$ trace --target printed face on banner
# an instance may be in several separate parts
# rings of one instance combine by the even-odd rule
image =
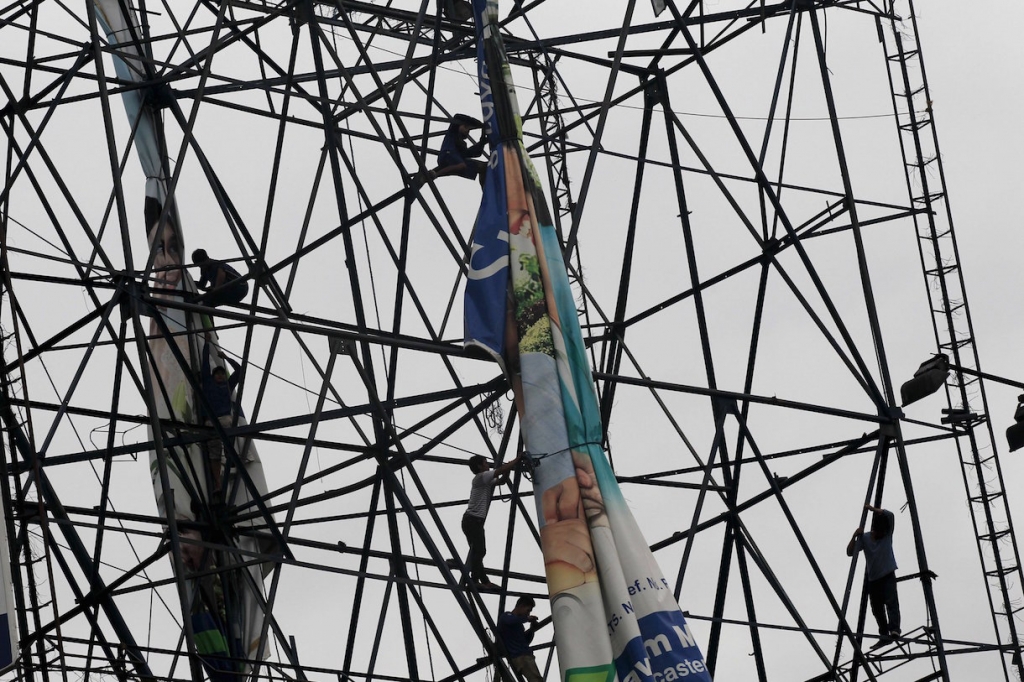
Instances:
[[[161,226],[154,227],[150,232],[149,239],[153,253],[153,263],[154,279],[153,288],[173,290],[178,289],[182,279],[182,266],[183,262],[181,244],[177,229],[170,220],[165,220]]]

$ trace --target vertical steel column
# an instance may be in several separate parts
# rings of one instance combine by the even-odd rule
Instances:
[[[644,94],[644,109],[641,125],[632,201],[625,237],[616,305],[613,318],[608,327],[603,371],[609,374],[617,375],[620,369],[624,342],[625,328],[623,324],[625,318],[633,264],[633,247],[636,233],[638,216],[653,115],[653,107],[661,101],[661,88],[665,85],[659,78],[650,78],[646,83]],[[604,386],[600,399],[603,438],[606,442],[617,383],[609,380]],[[675,135],[670,127],[669,136]]]
[[[1016,617],[1024,607],[1024,573],[1003,478],[998,446],[990,419],[985,418],[989,411],[959,257],[951,208],[948,199],[942,160],[913,1],[890,2],[886,32],[878,19],[879,38],[882,42],[903,159],[908,195],[914,207],[922,210],[914,215],[920,258],[938,351],[952,355],[954,368],[946,384],[947,406],[971,409],[972,399],[981,399],[980,417],[986,422],[980,433],[975,428],[981,423],[966,425],[967,445],[956,439],[963,481],[997,641],[1002,649],[1001,660],[1006,681],[1011,679],[1011,667],[1019,678],[1024,675],[1020,637]],[[896,4],[908,21],[897,18]]]
[[[923,541],[923,535],[908,461],[898,418],[899,414],[895,399],[867,265],[866,256],[847,162],[832,91],[829,72],[825,59],[825,52],[816,9],[808,11],[817,50],[820,73],[834,139],[853,234],[864,297],[886,403],[878,406],[880,415],[888,414],[893,417],[890,434],[896,447],[897,460],[903,484],[912,525],[916,552],[926,606],[936,634],[936,656],[942,678],[948,681],[948,671],[934,596],[931,574]]]

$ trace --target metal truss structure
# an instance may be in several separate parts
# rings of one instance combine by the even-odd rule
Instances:
[[[188,245],[234,259],[252,288],[244,303],[212,310],[185,300],[164,305],[213,315],[223,346],[247,368],[239,393],[250,422],[217,437],[244,436],[259,444],[271,492],[247,507],[204,510],[196,527],[210,552],[276,568],[264,583],[264,643],[246,670],[263,679],[445,682],[515,676],[496,653],[493,620],[515,594],[547,595],[527,469],[491,505],[489,566],[502,594],[480,594],[465,585],[460,519],[469,487],[468,456],[514,457],[519,437],[506,380],[497,366],[462,352],[460,305],[479,190],[474,182],[448,176],[423,182],[452,113],[477,111],[474,31],[463,1],[130,0],[143,22],[139,42],[152,76],[141,86],[118,79],[89,1],[13,0],[0,6],[0,125],[3,131],[2,234],[2,492],[21,652],[13,673],[23,680],[202,679],[185,583],[220,579],[226,567],[198,575],[171,570],[180,548],[173,509],[154,509],[147,453],[165,466],[167,448],[210,437],[157,419],[147,375],[154,269],[142,217],[143,185],[120,95],[137,88],[164,120],[165,170]],[[1024,670],[1018,641],[1024,581],[983,383],[978,360],[911,0],[669,0],[660,16],[645,2],[507,1],[501,9],[530,153],[546,178],[592,358],[610,454],[623,487],[718,680],[879,680],[1016,679]],[[903,639],[880,647],[864,595],[863,563],[842,550],[866,503],[896,510]],[[935,352],[950,357],[944,419],[938,397],[902,409],[895,388]],[[245,553],[238,544],[240,520],[253,521],[279,548],[271,554]],[[548,680],[558,676],[549,620],[533,642]]]

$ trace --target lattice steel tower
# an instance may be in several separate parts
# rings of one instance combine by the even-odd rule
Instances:
[[[20,656],[9,674],[25,680],[170,679],[477,680],[511,673],[497,654],[491,628],[507,597],[466,589],[461,570],[467,544],[458,528],[469,487],[468,456],[515,457],[519,434],[507,383],[498,366],[462,352],[462,300],[479,187],[459,177],[428,178],[452,114],[479,115],[474,28],[464,0],[165,2],[16,0],[0,7],[0,123],[3,131],[2,236],[2,495]],[[660,15],[644,2],[506,1],[500,8],[529,150],[544,179],[574,284],[616,474],[718,680],[1017,679],[1022,669],[1018,630],[1024,580],[982,379],[1022,385],[981,372],[959,260],[928,85],[911,0],[669,0]],[[518,472],[490,507],[488,566],[507,594],[547,595],[528,472]],[[844,552],[850,531],[866,522],[868,503],[894,510],[903,638],[880,646],[864,594],[863,561]],[[180,269],[198,247],[232,263],[250,287],[242,302],[211,309]],[[203,423],[203,348],[244,368],[236,393],[245,421]],[[902,407],[899,389],[922,361],[946,354],[921,375],[947,394]],[[550,624],[533,641],[548,680],[558,676]],[[203,463],[211,439],[226,447],[222,489]],[[210,655],[214,632],[242,643]],[[121,32],[97,6],[130,18]]]

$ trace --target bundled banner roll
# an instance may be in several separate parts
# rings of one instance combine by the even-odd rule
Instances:
[[[600,415],[576,311],[559,244],[536,170],[524,149],[520,117],[509,66],[499,32],[496,0],[474,0],[482,113],[491,153],[474,231],[465,301],[466,344],[484,349],[501,363],[512,380],[525,450],[541,464],[534,471],[535,496],[561,675],[563,682],[672,682],[680,678],[710,682],[711,678],[677,602],[627,506],[601,446]]]
[[[133,143],[146,178],[144,221],[153,268],[148,288],[153,298],[179,302],[199,293],[184,264],[184,236],[174,200],[167,192],[162,120],[154,104],[159,92],[147,83],[141,25],[134,9],[121,0],[93,0],[97,20],[114,52],[113,62],[118,79],[124,84],[121,96],[133,134]],[[189,580],[194,641],[213,682],[230,681],[249,668],[236,662],[257,657],[264,625],[263,576],[273,565],[241,567],[221,574],[216,585],[213,578]],[[197,375],[205,354],[211,367],[226,367],[210,317],[171,307],[156,306],[161,320],[152,319],[147,342],[152,356],[150,375],[155,396],[152,408],[159,419],[180,423],[203,425],[200,403],[185,374]],[[173,500],[166,500],[158,471],[157,452],[150,452],[149,462],[158,513],[165,516],[171,507],[177,519],[192,522],[207,520],[196,512],[212,501],[206,473],[206,460],[198,443],[166,447],[166,463]],[[231,551],[206,556],[198,545],[186,542],[181,548],[188,573],[242,562],[241,557]],[[262,465],[251,439],[237,438],[233,446],[244,462],[245,475],[262,496],[268,492]],[[225,482],[227,509],[248,505],[253,499],[248,488],[232,480]],[[240,533],[231,539],[237,547],[248,552],[272,552],[276,545]],[[186,530],[179,534],[185,540],[202,540],[198,530]],[[234,525],[258,528],[264,519],[254,519]],[[180,434],[169,428],[163,437],[176,438]],[[245,418],[238,417],[236,425],[245,425]]]

